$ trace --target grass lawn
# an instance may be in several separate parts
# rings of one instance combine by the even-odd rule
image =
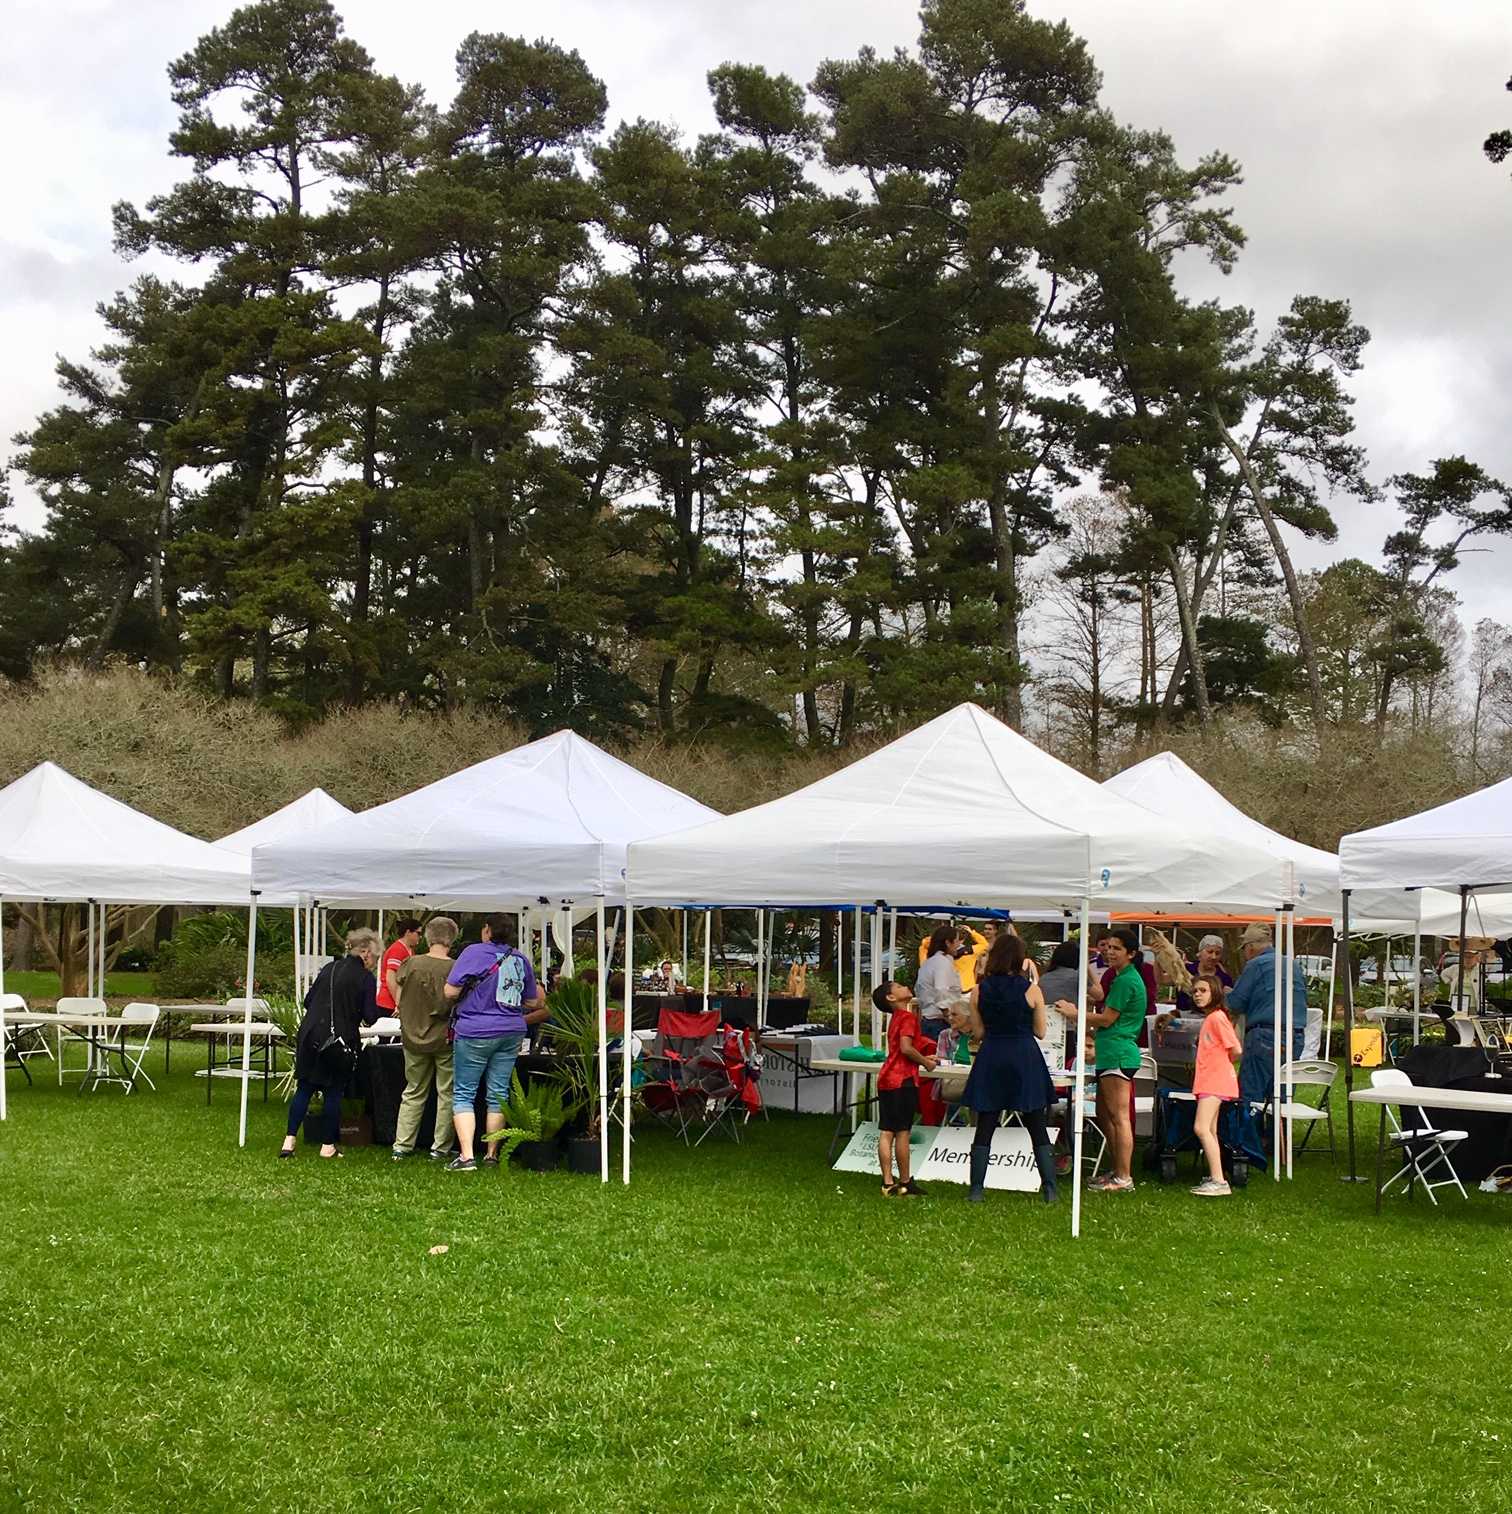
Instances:
[[[32,1008],[40,1008],[56,1003],[60,990],[59,976],[52,971],[15,971],[7,968],[5,976],[5,992],[21,994]],[[105,986],[106,998],[127,1001],[141,998],[152,1003],[154,997],[154,976],[151,972],[111,971],[106,973]]]
[[[1290,1186],[1261,1179],[1226,1203],[1147,1183],[1131,1196],[1088,1196],[1082,1241],[1068,1239],[1068,1209],[1009,1194],[975,1207],[943,1185],[919,1201],[883,1201],[872,1180],[825,1169],[828,1121],[773,1117],[743,1145],[686,1150],[657,1130],[638,1141],[637,1180],[628,1191],[564,1173],[481,1172],[469,1178],[364,1149],[339,1162],[275,1161],[283,1111],[253,1099],[249,1147],[237,1151],[232,1086],[207,1110],[188,1055],[154,1093],[87,1095],[9,1073],[10,1119],[1,1129],[0,1509],[528,1509],[1196,1510],[1505,1509],[1507,1436],[1495,1396],[1509,1373],[1503,1290],[1512,1243],[1512,1205],[1481,1194],[1372,1212],[1370,1187],[1339,1184],[1325,1160],[1308,1159]],[[1363,1172],[1373,1156],[1374,1118],[1361,1121]]]

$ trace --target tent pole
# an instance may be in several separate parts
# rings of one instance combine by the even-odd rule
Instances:
[[[293,996],[297,1007],[302,1001],[301,972],[300,960],[301,953],[300,908],[297,902],[292,911],[292,942],[294,963],[293,970]]]
[[[1323,1059],[1331,1061],[1331,1037],[1336,984],[1336,974],[1338,955],[1338,932],[1330,925],[1330,937],[1331,949],[1327,997],[1325,1009]]]
[[[1283,1122],[1285,1143],[1286,1175],[1289,1180],[1293,1178],[1293,1135],[1290,1112],[1294,1092],[1293,1053],[1294,1030],[1297,1007],[1295,1003],[1295,907],[1289,903],[1286,910],[1285,921],[1287,948],[1285,963],[1286,978],[1285,993],[1285,1015],[1286,1035],[1284,1064],[1286,1071],[1284,1094],[1284,1107],[1288,1111]],[[1306,1003],[1304,995],[1302,1011],[1305,1021]]]
[[[898,911],[894,907],[889,913],[889,927],[888,958],[890,974],[895,976],[898,964],[897,959],[897,931]]]
[[[248,1109],[248,1092],[250,1080],[250,1026],[252,1022],[252,1004],[256,954],[257,903],[259,891],[253,889],[250,895],[248,917],[248,939],[243,1000],[243,1049],[240,1088],[240,1105],[238,1147],[245,1147]],[[269,1054],[272,1050],[270,1041]]]
[[[836,991],[837,1013],[837,1027],[843,1023],[842,1009],[844,994],[844,932],[843,928],[844,916],[843,911],[836,909],[836,970],[837,976]]]
[[[1468,925],[1468,907],[1469,887],[1462,884],[1460,888],[1460,917],[1457,977],[1454,1012],[1468,1014],[1468,1007],[1465,995],[1466,936]]]
[[[4,1001],[5,990],[4,983],[4,938],[3,897],[0,897],[0,1122],[7,1119],[5,1064],[6,1035]]]
[[[1345,1181],[1357,1181],[1354,1106],[1348,1096],[1353,1087],[1354,1060],[1353,1037],[1354,1024],[1353,985],[1350,956],[1350,890],[1342,889],[1342,926],[1341,963],[1343,971],[1345,1009],[1345,1056],[1346,1112],[1350,1164],[1349,1174]]]
[[[1282,971],[1284,963],[1283,911],[1279,908],[1275,911],[1273,939],[1273,1059],[1272,1102],[1272,1181],[1280,1182],[1282,1160],[1279,1106],[1281,1090],[1281,1047],[1283,1027],[1283,992]]]
[[[764,1028],[763,1000],[764,984],[766,911],[758,908],[756,921],[757,953],[755,993],[756,1001],[756,1015],[758,1028]]]
[[[622,1154],[622,1181],[626,1186],[630,1183],[631,1163],[631,1046],[633,1038],[634,954],[634,901],[627,895],[625,906],[626,943],[625,948],[624,1011],[622,1109],[623,1141]]]
[[[852,1036],[855,1044],[860,1045],[861,951],[861,922],[862,906],[858,903],[854,906],[853,923],[852,1025]],[[859,1110],[853,1097],[850,1104],[850,1124],[853,1133],[859,1124]],[[852,1074],[847,1081],[852,1094],[856,1087],[855,1078]],[[865,1082],[860,1085],[864,1093]]]
[[[1422,937],[1420,922],[1414,934],[1412,965],[1413,977],[1413,1045],[1417,1046],[1420,1041],[1421,997],[1421,945]]]
[[[384,935],[384,922],[385,912],[381,907],[377,912],[377,933],[381,941]]]
[[[711,960],[712,909],[705,909],[704,926],[703,985],[702,1000],[702,1009],[705,1013],[709,1012]]]
[[[605,909],[603,895],[596,899],[596,943],[598,1034],[599,1104],[601,1182],[606,1185],[609,1180],[609,1156],[608,1023],[607,974],[605,943]],[[628,1019],[624,1033],[628,1036]]]
[[[685,907],[681,912],[681,935],[682,945],[680,965],[684,983],[686,983],[688,967],[688,953],[689,941],[688,918],[689,912]]]
[[[859,903],[853,906],[853,923],[852,1026],[852,1035],[858,1045],[860,1040],[861,961],[861,929],[862,907]]]
[[[1083,1105],[1085,1082],[1085,1047],[1088,997],[1090,910],[1090,898],[1083,896],[1080,912],[1078,1012],[1073,1066],[1074,1070],[1071,1117],[1073,1125],[1072,1192],[1071,1230],[1073,1239],[1079,1237],[1082,1189],[1083,1129]]]
[[[87,997],[96,998],[95,977],[95,932],[96,926],[95,903],[94,899],[88,899],[87,904],[86,951],[87,955],[86,974],[87,972],[86,987]]]
[[[870,986],[874,991],[882,981],[882,966],[881,962],[884,924],[880,902],[873,910],[871,926],[871,961]],[[872,1045],[877,1048],[882,1042],[882,1015],[873,1000],[871,1015],[871,1031]]]

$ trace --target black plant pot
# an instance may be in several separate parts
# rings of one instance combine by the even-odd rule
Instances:
[[[554,1170],[561,1165],[562,1151],[558,1144],[554,1141],[522,1141],[511,1154],[511,1162],[527,1170],[541,1172]]]
[[[568,1168],[571,1172],[584,1175],[599,1176],[601,1172],[600,1143],[596,1137],[576,1136],[568,1142],[567,1153]]]

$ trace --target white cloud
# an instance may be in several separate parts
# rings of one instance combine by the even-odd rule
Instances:
[[[1253,7],[1193,0],[1049,0],[1030,9],[1085,36],[1105,78],[1104,100],[1124,119],[1169,130],[1186,156],[1221,147],[1240,159],[1247,175],[1235,206],[1251,240],[1234,277],[1203,286],[1272,320],[1297,291],[1348,297],[1374,335],[1356,414],[1377,478],[1459,451],[1512,478],[1512,432],[1503,419],[1512,367],[1502,349],[1512,322],[1512,288],[1503,271],[1512,237],[1512,180],[1479,154],[1485,134],[1512,121],[1502,83],[1512,66],[1504,0],[1462,0],[1431,7],[1412,0],[1271,0]],[[140,201],[170,184],[180,169],[165,153],[173,118],[165,67],[231,9],[199,0],[12,0],[0,73],[0,131],[8,144],[8,216],[0,258],[0,435],[10,436],[52,400],[53,354],[82,355],[99,330],[91,309],[134,273],[110,254],[109,205],[120,197]],[[575,46],[609,86],[612,118],[671,119],[691,138],[711,126],[705,72],[726,59],[760,62],[807,82],[824,57],[849,55],[868,42],[885,52],[917,35],[912,0],[774,0],[760,7],[723,0],[558,0],[550,7],[501,6],[476,0],[433,0],[420,9],[391,0],[337,0],[350,31],[384,70],[423,83],[435,101],[450,98],[456,44],[471,30],[513,30]],[[1512,543],[1498,542],[1455,575],[1469,619],[1506,612],[1499,586],[1512,566]],[[1373,556],[1388,525],[1384,508],[1341,503],[1342,553]]]

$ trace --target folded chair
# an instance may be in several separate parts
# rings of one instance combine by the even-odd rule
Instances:
[[[1280,1086],[1283,1091],[1289,1086],[1292,1091],[1291,1099],[1283,1099],[1279,1111],[1289,1133],[1299,1124],[1305,1126],[1301,1144],[1295,1149],[1298,1156],[1306,1152],[1313,1131],[1320,1124],[1326,1126],[1329,1144],[1328,1151],[1331,1161],[1336,1161],[1335,1139],[1331,1116],[1330,1094],[1338,1069],[1334,1062],[1308,1059],[1290,1062],[1283,1066]],[[1296,1093],[1298,1088],[1317,1088],[1322,1090],[1319,1103],[1308,1103]]]
[[[1451,1152],[1468,1137],[1468,1131],[1438,1129],[1431,1124],[1424,1108],[1403,1105],[1401,1121],[1394,1106],[1386,1105],[1385,1110],[1390,1126],[1387,1139],[1406,1156],[1405,1164],[1380,1188],[1383,1195],[1397,1182],[1405,1178],[1409,1197],[1415,1184],[1421,1183],[1432,1204],[1438,1204],[1433,1192],[1438,1187],[1455,1186],[1463,1199],[1468,1197],[1452,1165]],[[1397,1089],[1413,1087],[1411,1079],[1400,1069],[1391,1068],[1372,1071],[1372,1086]]]

